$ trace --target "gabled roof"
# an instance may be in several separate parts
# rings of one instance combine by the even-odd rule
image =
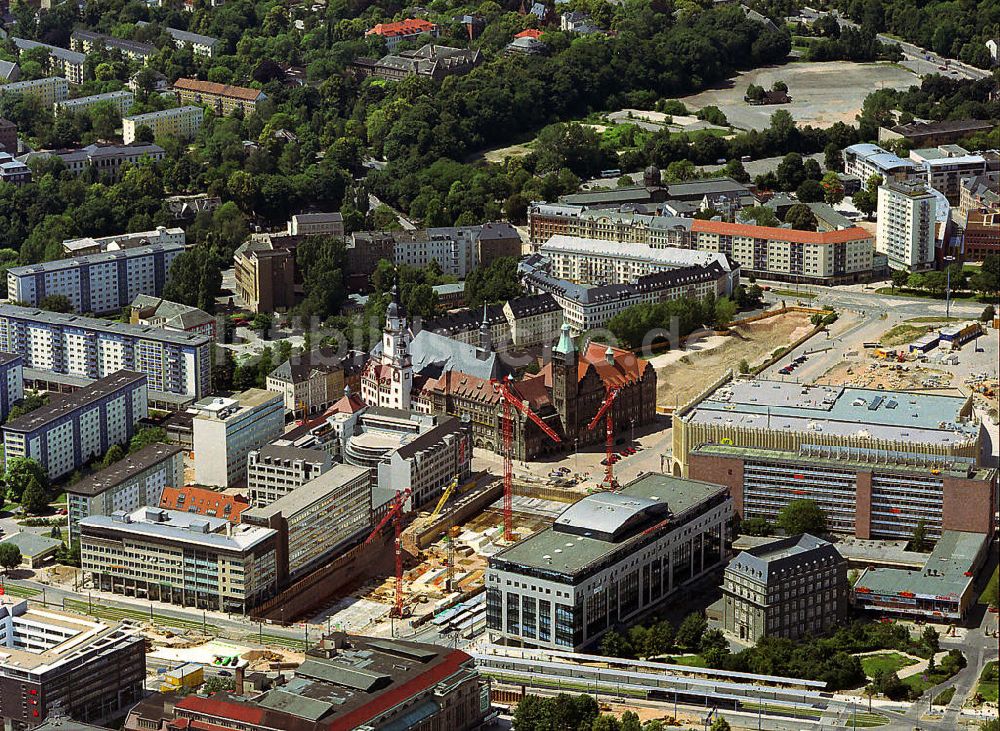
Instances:
[[[874,238],[870,232],[858,226],[826,232],[803,231],[786,228],[760,226],[711,220],[695,219],[692,223],[692,231],[697,233],[701,232],[722,235],[749,237],[768,240],[825,245],[865,240]]]
[[[252,88],[186,78],[178,78],[173,85],[174,90],[187,91],[249,101],[257,101],[265,97],[262,91]]]
[[[351,414],[364,410],[368,407],[358,396],[345,389],[345,395],[326,410],[323,415],[324,418],[340,413]]]
[[[639,358],[630,351],[612,347],[602,343],[590,342],[580,354],[579,365],[579,379],[582,380],[586,375],[588,367],[593,367],[607,387],[619,387],[642,379],[646,372],[651,367],[648,361]],[[606,357],[606,351],[610,348],[614,356],[614,363],[608,363]]]
[[[385,37],[410,36],[433,32],[437,28],[436,24],[430,22],[424,19],[416,18],[411,18],[396,22],[384,23],[379,23],[365,33],[368,35],[377,35]]]
[[[194,486],[179,487],[165,486],[163,490],[159,506],[166,509],[180,511],[224,519],[232,523],[239,523],[242,512],[250,507],[249,501],[241,495],[232,495],[221,493],[211,489]]]
[[[533,28],[528,28],[514,35],[514,38],[531,38],[537,40],[539,39],[543,32],[541,30]]]

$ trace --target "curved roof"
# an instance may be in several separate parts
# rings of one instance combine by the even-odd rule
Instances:
[[[637,525],[647,522],[653,517],[667,512],[667,503],[645,497],[607,492],[587,496],[566,509],[555,521],[554,526],[555,531],[583,535],[588,535],[612,541],[618,540],[626,535],[631,535]]]

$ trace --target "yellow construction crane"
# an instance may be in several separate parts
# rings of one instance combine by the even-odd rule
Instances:
[[[457,473],[454,478],[444,490],[438,502],[429,517],[427,522],[433,522],[438,516],[446,503],[458,486],[459,480]]]

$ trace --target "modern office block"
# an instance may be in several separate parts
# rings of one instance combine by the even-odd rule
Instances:
[[[277,539],[279,586],[299,578],[365,537],[372,528],[372,497],[368,469],[340,464],[307,483],[293,490],[265,507],[255,507],[243,512],[242,519],[243,524],[263,526],[278,531]]]
[[[163,394],[200,397],[211,391],[210,340],[202,335],[174,332],[153,327],[130,325],[79,316],[0,304],[0,351],[24,355],[24,368],[45,373],[99,379],[125,368],[147,375],[150,390]]]
[[[169,280],[169,271],[172,263],[184,250],[184,245],[175,243],[153,245],[94,254],[11,268],[7,272],[8,298],[27,307],[39,306],[46,297],[61,295],[67,297],[76,312],[103,314],[123,311],[139,294],[159,296]]]
[[[281,394],[259,389],[250,389],[230,398],[208,398],[194,405],[199,412],[193,423],[193,435],[196,481],[202,485],[225,487],[246,484],[248,453],[280,437],[284,426],[284,410]]]
[[[50,403],[2,426],[5,452],[5,464],[15,457],[27,457],[38,461],[47,472],[50,479],[56,479],[80,467],[90,460],[104,455],[112,445],[128,443],[135,431],[135,424],[147,416],[147,379],[143,374],[122,370],[74,393],[52,397]]]
[[[99,724],[99,728],[115,721],[144,696],[145,665],[145,641],[137,626],[127,622],[113,626],[74,614],[29,605],[29,601],[4,595],[0,600],[0,715],[5,731],[36,728],[49,717],[72,718],[74,722]],[[60,728],[53,723],[47,728]]]
[[[171,135],[184,140],[189,140],[195,137],[200,129],[203,120],[204,112],[200,106],[189,105],[131,116],[123,118],[123,140],[126,145],[133,143],[136,139],[137,130],[144,126],[149,128],[155,137]]]
[[[726,562],[735,528],[733,502],[723,486],[648,473],[618,491],[590,494],[568,508],[547,528],[490,557],[486,575],[488,632],[492,642],[575,651],[595,645],[608,630],[625,623],[680,592],[681,588]]]
[[[203,609],[240,613],[271,597],[275,593],[277,573],[274,529],[244,525],[233,526],[228,520],[154,507],[142,507],[130,513],[122,511],[109,516],[91,516],[79,522],[82,569],[90,573],[95,586],[100,590],[150,600]]]
[[[165,487],[176,487],[184,484],[184,473],[183,450],[180,446],[161,444],[152,444],[66,488],[69,535],[69,543],[79,538],[78,524],[81,519],[97,515],[111,515],[118,511],[131,512],[143,506],[156,506],[160,504],[162,493]]]
[[[247,483],[251,503],[258,508],[267,506],[294,490],[314,480],[331,468],[330,453],[318,448],[302,448],[269,444],[249,452],[247,468]]]

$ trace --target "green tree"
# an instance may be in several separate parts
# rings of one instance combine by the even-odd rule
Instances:
[[[626,711],[622,714],[620,727],[621,731],[642,731],[642,727],[638,715],[632,711]]]
[[[927,542],[927,530],[926,521],[922,518],[916,522],[911,541],[911,546],[912,550],[919,552],[926,550]]]
[[[489,304],[505,301],[522,295],[523,291],[517,272],[517,261],[513,258],[506,257],[494,260],[489,266],[473,270],[466,279],[465,294],[469,307],[476,309],[481,308],[483,304]]]
[[[741,524],[741,529],[744,534],[751,536],[769,536],[773,531],[771,524],[764,517],[754,517],[743,520]]]
[[[21,498],[21,504],[27,513],[37,515],[45,511],[48,506],[48,498],[45,487],[42,480],[39,480],[36,476],[32,476],[29,480],[25,488]]]
[[[936,653],[940,650],[939,640],[940,636],[937,630],[931,626],[926,626],[922,634],[922,640],[923,642],[931,652]]]
[[[806,499],[796,499],[791,501],[783,508],[779,512],[777,519],[778,526],[789,536],[805,533],[820,535],[826,533],[826,519],[822,510],[814,500]]]
[[[710,728],[710,731],[731,731],[731,727],[730,725],[723,716],[717,716],[714,720]]]
[[[615,630],[609,630],[601,640],[600,645],[601,654],[610,657],[633,657],[634,651],[627,638]]]
[[[223,691],[233,691],[235,687],[233,678],[228,678],[216,675],[207,677],[201,688],[201,692],[207,695]]]
[[[790,225],[794,230],[816,231],[818,223],[815,215],[809,207],[801,202],[790,207],[785,216],[785,223]]]
[[[738,370],[739,374],[744,375],[749,374],[751,369],[749,364],[746,359],[741,359],[738,365]]]
[[[996,316],[996,312],[994,307],[991,303],[984,308],[984,309],[979,318],[981,322],[992,322]]]
[[[709,105],[702,108],[696,113],[696,117],[701,120],[706,121],[714,125],[724,127],[730,125],[726,116],[717,106]]]
[[[890,275],[891,276],[892,290],[906,286],[909,276],[908,272],[904,270],[898,270],[892,269]]]
[[[211,247],[204,245],[198,245],[177,256],[172,262],[162,296],[169,300],[196,307],[210,313],[215,311],[215,299],[221,289],[222,279],[222,267],[219,258]]]
[[[269,314],[264,312],[260,312],[254,315],[252,322],[252,328],[265,337],[273,326],[273,317]]]
[[[35,391],[28,391],[21,400],[15,403],[8,413],[6,421],[8,423],[48,403],[49,399],[48,394],[42,393]]]
[[[61,313],[69,313],[74,311],[74,307],[67,296],[59,294],[45,296],[39,303],[39,308],[50,311]]]
[[[100,464],[101,468],[106,468],[116,463],[125,457],[126,453],[123,447],[118,444],[113,444],[106,452]]]
[[[8,542],[0,543],[0,565],[6,573],[20,565],[22,561],[22,555],[20,549],[15,544]]]
[[[830,170],[824,174],[820,182],[824,192],[824,198],[825,202],[831,205],[835,205],[843,200],[845,193],[843,184],[835,171]]]
[[[4,481],[7,486],[7,492],[9,499],[20,502],[24,492],[30,482],[34,479],[44,486],[47,485],[47,476],[43,467],[35,459],[24,457],[13,457],[7,460],[7,467],[4,477]]]
[[[804,203],[816,203],[824,201],[826,193],[824,186],[818,181],[811,179],[806,179],[796,188],[796,195],[798,199]]]
[[[751,222],[759,226],[777,227],[780,223],[772,208],[760,205],[742,209],[738,214],[740,219],[746,221]]]
[[[149,445],[157,443],[166,443],[168,437],[165,429],[158,427],[146,427],[138,430],[133,436],[129,444],[129,453],[134,454]]]
[[[703,615],[699,612],[692,612],[685,617],[678,629],[675,638],[675,643],[685,648],[694,650],[698,648],[701,639],[707,628],[707,621]]]
[[[671,624],[665,620],[661,620],[652,625],[649,630],[646,650],[647,656],[654,656],[661,655],[669,651],[673,644],[674,640],[674,630]]]
[[[593,177],[604,167],[613,167],[613,161],[602,149],[597,134],[592,127],[582,125],[575,122],[550,124],[541,130],[536,139],[533,153],[538,173],[556,172],[562,169],[568,169],[580,177]]]

